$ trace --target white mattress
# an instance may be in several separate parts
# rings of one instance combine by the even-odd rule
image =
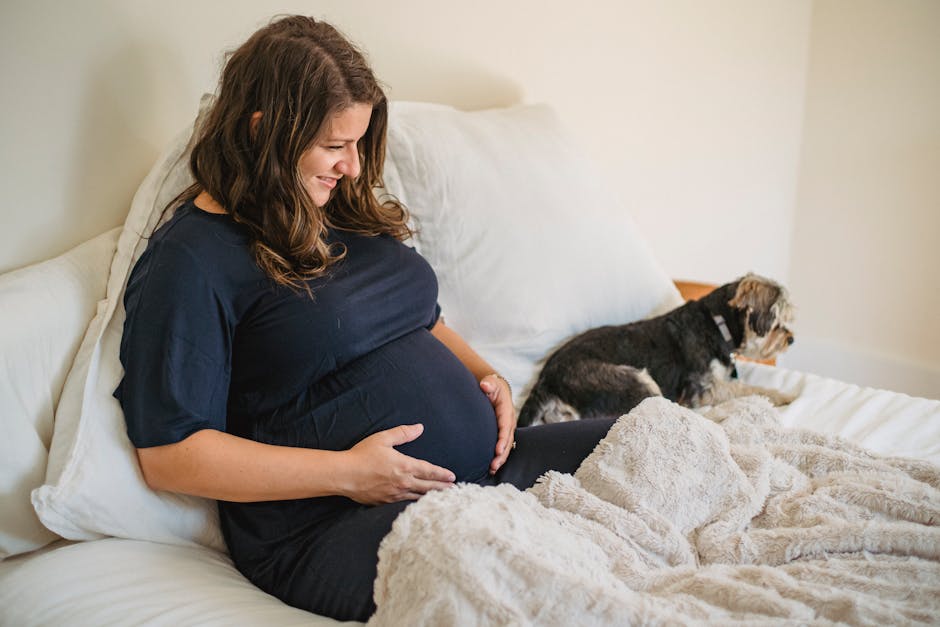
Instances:
[[[240,575],[226,556],[208,549],[190,548],[127,540],[109,539],[60,546],[0,563],[0,624],[21,627],[64,625],[219,625],[325,625],[337,622],[297,610],[258,590]],[[940,464],[940,402],[848,384],[799,372],[753,364],[739,364],[741,379],[756,385],[801,393],[798,399],[781,411],[784,425],[839,434],[881,454],[919,457]]]

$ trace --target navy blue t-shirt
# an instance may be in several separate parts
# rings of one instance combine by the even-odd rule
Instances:
[[[370,237],[339,230],[330,232],[330,241],[345,244],[348,255],[325,276],[309,282],[313,295],[274,284],[254,262],[246,231],[228,215],[207,213],[187,202],[154,234],[131,274],[125,296],[127,316],[120,350],[125,375],[115,394],[124,409],[130,439],[137,448],[175,443],[202,429],[220,430],[266,443],[343,451],[372,433],[403,424],[424,423],[425,431],[417,440],[397,447],[400,451],[452,470],[460,481],[474,481],[485,476],[494,453],[497,430],[494,412],[472,373],[428,331],[438,321],[437,280],[429,264],[415,251],[389,236]],[[222,508],[224,528],[226,509],[245,525],[262,534],[247,507],[229,504]],[[255,503],[265,519],[270,524],[270,508]],[[279,531],[268,529],[273,536],[290,532],[290,521]]]

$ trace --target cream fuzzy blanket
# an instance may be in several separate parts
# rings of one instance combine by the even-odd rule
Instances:
[[[425,496],[401,514],[381,546],[375,597],[378,608],[369,625],[456,625],[827,624],[838,623],[884,625],[940,622],[940,468],[923,461],[876,456],[842,439],[806,431],[780,428],[775,410],[764,399],[749,396],[697,413],[660,398],[648,399],[618,422],[573,476],[550,471],[527,493],[508,486],[489,488],[467,485]]]

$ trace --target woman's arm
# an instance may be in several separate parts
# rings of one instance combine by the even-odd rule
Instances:
[[[440,341],[466,366],[479,382],[481,388],[492,404],[497,417],[498,433],[494,458],[491,463],[490,473],[495,474],[507,459],[512,447],[517,420],[510,389],[508,383],[478,354],[453,330],[447,327],[440,318],[430,332]]]
[[[423,425],[402,425],[373,434],[346,451],[333,451],[268,445],[215,430],[201,430],[174,444],[138,449],[138,456],[145,480],[151,488],[223,500],[241,502],[279,500],[334,495],[342,495],[364,504],[376,504],[417,498],[428,491],[450,487],[455,479],[451,471],[400,453],[392,447],[416,439],[423,431]]]
[[[174,444],[138,449],[138,457],[145,481],[151,488],[229,501],[246,502],[342,495],[364,504],[375,504],[417,498],[431,490],[450,487],[456,479],[450,470],[401,454],[393,447],[418,438],[423,431],[423,425],[405,425],[373,434],[346,451],[331,451],[264,444],[211,429],[201,430]],[[494,370],[455,332],[439,322],[431,331],[476,377],[495,410],[498,424],[498,438],[490,471],[496,473],[510,453],[516,419],[508,384],[494,374]]]

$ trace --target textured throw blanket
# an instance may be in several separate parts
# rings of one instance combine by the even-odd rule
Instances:
[[[369,625],[447,625],[834,624],[896,625],[940,622],[940,467],[916,460],[880,457],[837,437],[780,427],[775,410],[763,398],[736,399],[697,414],[661,398],[648,399],[618,422],[573,476],[549,472],[527,493],[506,485],[490,489],[467,485],[425,496],[404,511],[381,546],[375,596],[378,608]]]

